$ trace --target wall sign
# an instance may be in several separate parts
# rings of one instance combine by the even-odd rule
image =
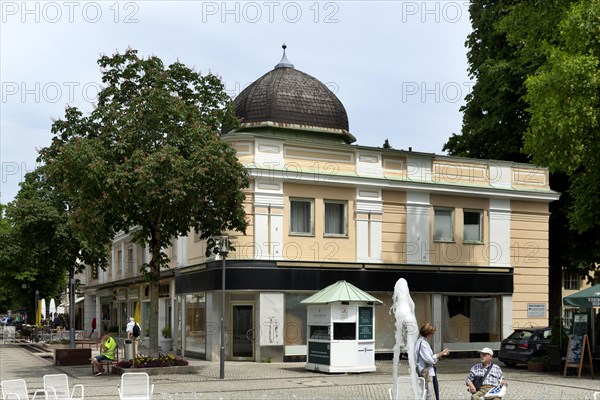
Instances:
[[[308,346],[308,362],[310,363],[326,365],[330,365],[330,343],[325,343],[315,342],[309,341]]]
[[[527,314],[528,318],[545,318],[546,316],[546,304],[542,303],[528,303],[527,306]]]
[[[358,314],[359,322],[358,327],[359,331],[358,340],[373,340],[373,307],[359,307]]]
[[[588,314],[584,313],[578,313],[573,315],[572,332],[575,336],[576,335],[582,336],[587,334],[588,316]]]

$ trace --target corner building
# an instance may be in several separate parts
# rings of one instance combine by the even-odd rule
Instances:
[[[226,360],[272,361],[305,360],[307,345],[306,307],[299,302],[338,280],[345,280],[385,302],[375,308],[375,353],[393,353],[395,320],[389,311],[395,282],[400,278],[407,279],[420,324],[429,321],[438,327],[434,341],[434,352],[448,346],[455,351],[472,351],[486,346],[498,350],[500,341],[520,325],[548,326],[548,204],[559,196],[549,188],[548,171],[528,164],[461,158],[409,151],[355,145],[343,104],[321,81],[297,69],[286,59],[285,53],[280,63],[241,92],[234,101],[241,124],[236,130],[224,126],[222,138],[233,146],[252,178],[245,205],[249,226],[246,235],[230,236],[235,249],[226,258]],[[206,244],[193,233],[173,240],[171,270],[165,270],[161,283],[160,324],[173,327],[176,349],[186,355],[215,360],[219,358],[222,259],[218,256],[204,257]],[[121,325],[130,313],[139,315],[143,335],[149,318],[148,288],[139,274],[139,267],[148,257],[147,250],[132,244],[126,234],[114,239],[112,268],[91,278],[86,293],[86,319],[108,320],[107,325]]]

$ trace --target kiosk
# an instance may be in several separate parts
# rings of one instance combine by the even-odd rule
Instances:
[[[307,358],[306,369],[332,373],[355,372],[371,372],[376,370],[375,363],[375,340],[374,305],[383,304],[380,300],[359,289],[346,281],[338,281],[306,299],[301,302],[307,305]]]

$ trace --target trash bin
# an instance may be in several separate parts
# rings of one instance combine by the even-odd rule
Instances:
[[[125,359],[128,360],[132,360],[135,358],[134,349],[134,344],[133,340],[129,339],[125,339],[124,343],[125,343],[124,347],[125,353]]]

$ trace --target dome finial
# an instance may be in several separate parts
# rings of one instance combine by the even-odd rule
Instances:
[[[275,69],[280,68],[294,68],[294,65],[290,63],[286,56],[285,49],[286,51],[287,46],[284,42],[282,46],[283,50],[283,55],[279,63],[274,67]]]

